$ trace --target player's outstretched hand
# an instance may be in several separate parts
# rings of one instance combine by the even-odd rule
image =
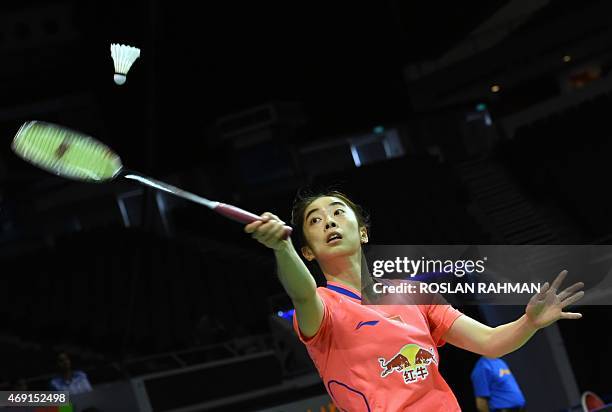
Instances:
[[[275,250],[279,250],[287,246],[289,239],[285,240],[285,223],[278,217],[272,213],[266,212],[261,215],[261,220],[258,220],[246,225],[244,229],[246,233],[250,233],[252,237],[267,247]]]
[[[575,303],[584,296],[584,291],[580,291],[583,287],[585,283],[577,282],[559,293],[557,292],[567,274],[567,270],[562,270],[550,287],[548,281],[543,285],[539,293],[533,296],[527,306],[526,311],[527,316],[534,327],[538,329],[545,327],[560,319],[579,319],[583,316],[580,313],[564,312],[564,308]]]

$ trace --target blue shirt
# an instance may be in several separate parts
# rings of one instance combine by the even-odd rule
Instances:
[[[525,399],[517,383],[508,366],[502,359],[481,357],[477,362],[472,372],[471,377],[476,397],[488,398],[488,403],[491,410],[507,408],[513,408],[525,406]]]
[[[81,371],[73,371],[72,378],[73,379],[67,380],[60,376],[53,378],[50,382],[51,390],[64,391],[68,391],[70,395],[74,395],[86,392],[92,391],[92,388],[85,373]]]

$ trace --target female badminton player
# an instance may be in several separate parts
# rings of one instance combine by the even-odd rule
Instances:
[[[332,191],[314,196],[297,196],[292,213],[292,223],[297,247],[306,261],[316,261],[326,278],[328,286],[317,288],[315,281],[290,239],[284,240],[284,223],[274,214],[264,213],[261,219],[245,226],[245,231],[258,241],[274,251],[281,283],[296,308],[293,323],[300,340],[305,344],[330,396],[340,410],[353,412],[370,411],[461,411],[457,400],[438,370],[438,347],[446,342],[472,352],[490,357],[500,357],[521,347],[540,329],[560,319],[579,319],[582,314],[563,312],[563,308],[574,303],[583,296],[582,283],[577,283],[558,293],[558,289],[566,275],[564,270],[550,285],[546,283],[527,305],[525,314],[516,321],[493,328],[487,326],[463,314],[449,305],[393,305],[375,306],[361,305],[360,289],[361,285],[362,245],[368,242],[368,221],[361,208],[342,193]]]

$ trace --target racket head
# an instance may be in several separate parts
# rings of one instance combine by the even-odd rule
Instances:
[[[107,146],[93,138],[80,132],[56,124],[39,121],[28,121],[22,125],[13,140],[11,148],[16,154],[26,161],[42,169],[59,176],[75,180],[93,182],[103,182],[115,178],[121,171],[123,167],[120,157]]]

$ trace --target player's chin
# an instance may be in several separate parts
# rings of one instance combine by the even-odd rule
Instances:
[[[359,244],[355,245],[346,241],[345,243],[338,243],[325,245],[324,252],[327,256],[334,257],[344,256],[353,254],[359,250]]]

